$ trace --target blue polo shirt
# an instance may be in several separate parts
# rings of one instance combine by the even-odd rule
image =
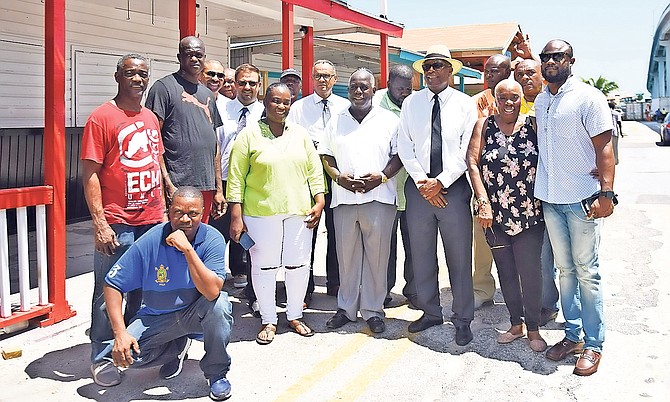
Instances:
[[[158,315],[172,312],[186,308],[201,296],[190,276],[186,259],[183,253],[165,242],[166,237],[172,232],[171,224],[167,222],[155,226],[137,240],[109,271],[105,279],[107,284],[123,293],[141,288],[143,292],[143,304],[138,314]],[[212,271],[225,280],[225,263],[224,259],[225,243],[221,234],[210,226],[201,222],[192,245],[195,251],[207,268]]]

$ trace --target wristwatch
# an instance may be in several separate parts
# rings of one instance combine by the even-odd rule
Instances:
[[[599,196],[608,198],[612,200],[617,195],[613,192],[615,191],[600,191]]]
[[[389,179],[383,172],[379,173],[381,174],[381,182],[382,184],[388,182],[389,180]]]

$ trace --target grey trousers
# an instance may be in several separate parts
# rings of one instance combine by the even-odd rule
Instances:
[[[383,305],[387,292],[387,271],[391,234],[397,206],[374,201],[358,205],[339,205],[334,208],[334,220],[338,261],[339,267],[340,285],[338,295],[338,308],[344,310],[349,320],[356,321],[358,310],[365,321],[374,316],[384,317]]]
[[[428,316],[434,318],[443,318],[439,295],[437,251],[437,233],[439,229],[443,244],[453,298],[451,321],[456,325],[469,324],[474,317],[474,299],[472,277],[472,214],[470,207],[471,189],[464,174],[448,188],[445,198],[449,204],[444,208],[434,207],[421,196],[413,180],[408,180],[405,186],[405,191],[407,202],[406,210],[411,247],[418,307]]]

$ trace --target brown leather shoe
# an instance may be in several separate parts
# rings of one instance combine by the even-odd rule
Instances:
[[[585,349],[581,354],[575,365],[574,369],[573,374],[581,376],[589,376],[597,371],[601,357],[601,354],[595,351],[589,349]]]
[[[568,356],[572,354],[579,353],[583,350],[584,342],[579,342],[577,343],[565,338],[563,340],[553,346],[546,352],[545,356],[549,359],[555,361],[560,361],[564,359]]]

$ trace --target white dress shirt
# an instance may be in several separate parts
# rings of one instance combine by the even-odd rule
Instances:
[[[386,166],[393,155],[397,154],[397,130],[399,119],[395,114],[376,106],[371,109],[360,124],[346,109],[337,115],[333,115],[326,127],[323,141],[319,143],[318,152],[322,155],[328,155],[335,158],[339,171],[343,174],[350,174],[355,177],[359,177],[369,173],[379,174]],[[341,204],[362,204],[374,201],[394,205],[396,196],[394,178],[368,192],[352,192],[341,187],[333,181],[331,208]]]
[[[241,110],[245,106],[236,98],[225,103],[223,111],[219,110],[223,125],[217,129],[217,135],[221,156],[222,181],[227,181],[230,152],[231,152],[234,141],[237,136],[237,129],[241,114]],[[257,101],[245,107],[249,110],[246,115],[247,123],[260,120],[265,106],[260,102]]]
[[[312,141],[316,143],[320,142],[324,134],[323,107],[322,99],[316,92],[309,95],[294,102],[291,106],[287,121],[298,124],[307,130]],[[332,93],[327,99],[326,98],[331,118],[350,106],[350,101]]]
[[[443,171],[436,177],[446,189],[462,175],[467,169],[465,156],[472,132],[478,116],[476,106],[471,97],[450,87],[448,87],[438,94],[440,102],[441,130],[442,142],[442,161]],[[431,134],[431,118],[434,94],[427,87],[410,95],[404,100],[400,115],[400,122],[398,132],[398,154],[404,166],[415,183],[428,177],[430,169]]]

